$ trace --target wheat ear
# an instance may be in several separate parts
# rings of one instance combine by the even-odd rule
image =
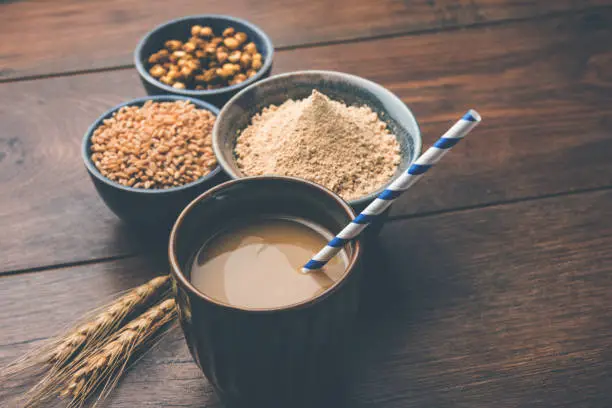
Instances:
[[[127,319],[133,316],[147,306],[160,298],[161,293],[166,291],[169,287],[170,276],[162,276],[154,279],[132,290],[112,303],[91,321],[81,325],[61,339],[49,355],[48,360],[51,364],[62,366],[79,351],[98,340],[102,339],[115,330]]]
[[[176,317],[176,307],[174,299],[168,299],[144,313],[139,317],[126,324],[123,328],[113,335],[105,345],[100,349],[92,352],[82,360],[71,375],[60,395],[69,399],[68,407],[82,407],[95,391],[102,387],[103,397],[109,393],[117,382],[134,353],[144,345],[156,337],[164,326]]]
[[[88,322],[79,325],[37,347],[0,371],[0,383],[17,376],[33,376],[45,371],[45,375],[27,394],[30,398],[30,406],[37,405],[32,401],[37,401],[50,390],[57,388],[59,384],[65,380],[65,372],[69,371],[69,367],[78,364],[79,359],[89,351],[102,345],[107,338],[129,319],[136,316],[152,304],[164,298],[169,293],[170,283],[170,275],[155,278],[148,282],[131,290],[104,307],[98,309]]]

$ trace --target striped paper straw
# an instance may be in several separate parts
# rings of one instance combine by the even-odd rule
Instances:
[[[384,212],[393,202],[399,196],[413,185],[456,144],[474,128],[480,123],[482,117],[474,110],[470,110],[447,131],[442,137],[410,166],[408,170],[391,183],[385,190],[319,252],[303,266],[302,271],[307,272],[319,269],[323,266],[342,249],[345,243],[359,235],[367,226]]]

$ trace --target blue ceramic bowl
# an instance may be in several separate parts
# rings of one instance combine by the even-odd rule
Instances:
[[[378,114],[380,119],[386,122],[390,130],[397,138],[401,151],[401,160],[394,176],[378,190],[348,203],[357,211],[361,211],[366,206],[396,178],[420,155],[422,144],[420,130],[416,120],[409,108],[396,96],[384,87],[363,78],[348,74],[330,71],[298,71],[274,76],[245,88],[231,99],[221,111],[213,129],[213,149],[222,168],[234,179],[245,177],[238,168],[235,158],[234,150],[237,138],[243,129],[248,126],[253,116],[271,104],[280,105],[288,99],[302,99],[308,97],[314,88],[333,99],[341,101],[348,105],[368,106]]]
[[[109,208],[118,216],[126,222],[140,226],[158,229],[169,229],[182,209],[197,196],[225,179],[220,167],[218,166],[207,175],[193,182],[180,186],[163,189],[147,189],[128,187],[115,182],[103,176],[91,160],[91,139],[95,130],[106,119],[110,118],[116,111],[125,106],[141,106],[149,100],[160,102],[171,102],[179,100],[190,100],[197,108],[207,110],[218,116],[219,110],[211,104],[190,98],[171,96],[153,96],[136,99],[117,105],[98,118],[89,128],[85,134],[82,145],[82,155],[85,166],[98,193]]]
[[[190,97],[209,102],[220,107],[235,94],[256,81],[269,76],[272,66],[274,47],[269,37],[258,27],[249,22],[235,17],[220,15],[197,15],[172,20],[157,27],[144,36],[137,46],[134,55],[135,65],[145,89],[149,95],[177,95]],[[164,84],[150,75],[148,71],[148,57],[163,48],[166,41],[172,39],[185,41],[191,36],[190,31],[191,27],[196,24],[211,27],[215,33],[219,34],[227,27],[234,27],[236,31],[245,32],[248,36],[249,40],[255,43],[263,58],[263,65],[256,75],[239,84],[212,90],[180,90]]]

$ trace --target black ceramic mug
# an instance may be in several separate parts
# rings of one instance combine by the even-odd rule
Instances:
[[[358,239],[346,246],[349,262],[345,276],[315,298],[284,307],[264,309],[249,309],[228,305],[209,297],[196,289],[190,282],[190,267],[194,255],[203,244],[230,220],[247,215],[279,215],[299,217],[321,225],[333,233],[339,232],[354,216],[353,210],[338,196],[318,185],[302,180],[280,177],[252,177],[226,182],[204,193],[187,206],[176,221],[170,237],[169,254],[180,320],[191,354],[226,405],[230,407],[282,407],[311,406],[327,396],[330,390],[338,387],[342,380],[342,364],[358,305],[363,246]]]

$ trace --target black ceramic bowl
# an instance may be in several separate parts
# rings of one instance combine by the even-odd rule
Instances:
[[[218,116],[219,110],[210,104],[190,98],[171,96],[153,96],[136,99],[117,105],[98,118],[90,127],[85,134],[82,145],[82,156],[87,170],[101,198],[114,213],[126,222],[140,226],[158,229],[169,229],[176,218],[183,208],[196,197],[213,186],[223,181],[224,176],[219,166],[207,175],[191,183],[166,189],[147,189],[128,187],[115,182],[103,176],[95,166],[90,154],[92,136],[96,128],[106,119],[110,118],[116,111],[125,106],[142,106],[146,101],[169,102],[180,100],[190,100],[197,108],[207,110]]]
[[[134,53],[134,62],[143,84],[149,95],[166,95],[170,94],[191,97],[206,101],[220,107],[235,94],[249,85],[269,75],[272,67],[274,48],[270,38],[258,27],[247,21],[233,17],[221,15],[198,15],[185,17],[169,21],[153,29],[140,41]],[[263,58],[263,65],[256,75],[239,84],[212,90],[180,90],[164,84],[150,75],[148,71],[148,60],[149,56],[163,48],[165,41],[172,39],[185,41],[191,36],[190,29],[195,24],[210,27],[218,34],[228,27],[233,27],[238,31],[245,32],[251,41],[255,43]]]
[[[336,195],[316,184],[296,179],[277,177],[254,177],[226,182],[208,191],[189,204],[178,218],[170,235],[169,256],[180,320],[191,353],[227,407],[332,407],[327,396],[337,392],[351,351],[347,346],[353,337],[352,326],[357,316],[364,256],[362,240],[358,239],[345,246],[350,261],[342,278],[312,299],[282,307],[262,308],[246,308],[230,305],[211,298],[190,284],[190,267],[195,253],[205,242],[227,224],[227,220],[250,216],[273,215],[293,216],[308,220],[324,227],[333,233],[337,233],[354,218],[354,211]]]
[[[333,99],[341,101],[348,105],[368,106],[377,113],[396,137],[400,146],[401,160],[394,177],[378,190],[348,203],[357,211],[361,211],[420,155],[422,142],[419,127],[414,116],[408,107],[395,95],[383,87],[369,80],[345,73],[329,71],[298,71],[274,76],[254,84],[243,90],[231,99],[221,111],[213,129],[213,149],[222,168],[234,179],[245,177],[237,166],[234,151],[237,137],[250,122],[252,117],[271,104],[280,105],[288,99],[302,99],[308,97],[314,88]]]

